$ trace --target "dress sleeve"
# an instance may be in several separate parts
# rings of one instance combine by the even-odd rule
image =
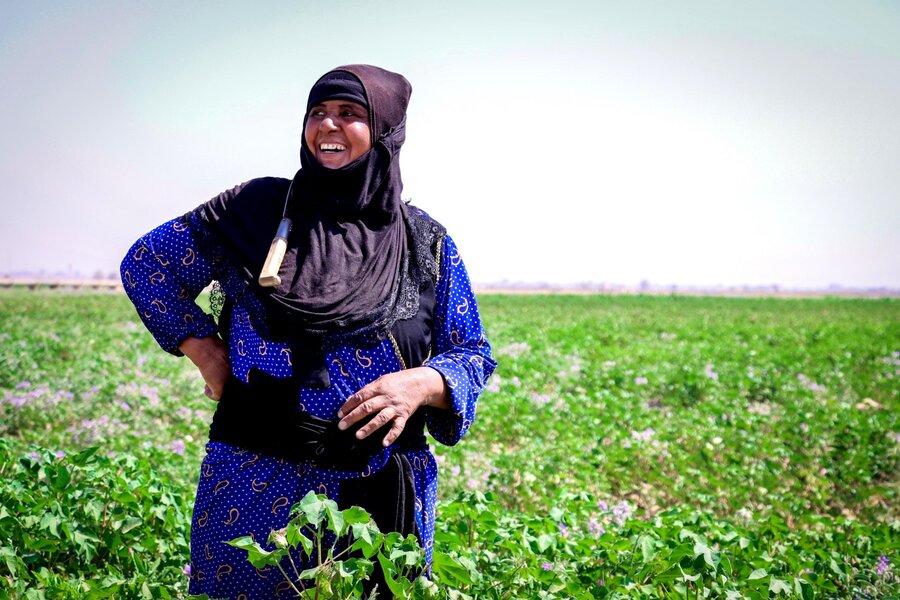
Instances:
[[[146,327],[164,350],[178,356],[182,355],[177,346],[187,337],[206,337],[217,333],[217,326],[212,316],[204,312],[195,302],[196,297],[213,280],[213,270],[209,259],[199,252],[191,226],[182,219],[174,219],[156,228],[136,241],[121,263],[121,275],[125,291]]]
[[[447,409],[426,408],[426,422],[430,433],[438,442],[448,445],[454,445],[460,440],[474,421],[478,396],[485,386],[496,365],[480,319],[475,297],[465,268],[456,245],[449,236],[445,236],[442,246],[439,276],[436,285],[436,325],[435,354],[423,364],[440,372],[449,387],[452,407]]]

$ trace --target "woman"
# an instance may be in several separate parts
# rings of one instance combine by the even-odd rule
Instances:
[[[253,569],[242,551],[222,543],[247,534],[266,541],[270,530],[286,525],[290,506],[311,490],[331,496],[343,505],[359,504],[371,511],[381,529],[417,534],[431,560],[437,468],[424,436],[425,427],[441,443],[455,445],[473,422],[477,397],[494,368],[466,271],[454,244],[441,225],[420,210],[402,202],[398,155],[405,138],[406,109],[412,88],[403,76],[369,65],[349,65],[327,72],[311,89],[305,117],[300,169],[293,179],[265,178],[252,180],[222,194],[180,218],[167,222],[137,241],[121,264],[125,288],[143,321],[165,351],[190,357],[205,380],[207,395],[218,401],[199,481],[191,534],[191,593],[222,597],[273,597],[281,574]],[[259,276],[276,232],[287,242],[281,269],[261,286]],[[218,324],[193,302],[201,290],[215,279],[214,306],[220,311]]]

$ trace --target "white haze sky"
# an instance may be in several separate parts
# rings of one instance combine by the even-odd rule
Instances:
[[[599,1],[561,0],[526,2],[387,0],[327,2],[24,1],[0,0],[0,208],[0,272],[113,271],[134,238],[243,180],[266,175],[290,177],[299,166],[300,127],[308,89],[319,75],[339,64],[367,61],[402,73],[414,84],[402,164],[406,196],[444,223],[459,244],[474,282],[601,282],[693,285],[900,286],[900,3],[895,0]]]

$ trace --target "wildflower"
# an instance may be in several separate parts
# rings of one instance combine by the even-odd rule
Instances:
[[[31,387],[31,382],[26,380],[16,384],[14,389],[26,389]]]
[[[459,465],[453,465],[450,469],[452,475],[457,477],[460,473],[461,469]]]
[[[888,572],[891,568],[890,560],[885,555],[881,555],[879,558],[878,564],[876,568],[876,572],[879,576],[883,575]]]
[[[655,433],[653,429],[648,427],[644,430],[639,432],[635,430],[631,432],[632,437],[636,440],[645,442],[649,441]]]
[[[192,576],[192,569],[191,564],[186,564],[183,569],[184,574],[189,578],[193,577]]]
[[[184,455],[185,449],[185,442],[181,440],[176,440],[171,443],[171,449],[173,453],[180,455]]]
[[[548,403],[550,399],[549,395],[543,394],[533,393],[531,398],[533,402],[536,406],[541,407]]]
[[[809,426],[805,422],[801,422],[799,425],[799,429],[800,428],[802,432],[807,433],[809,430]]]
[[[541,564],[541,568],[547,571],[551,571],[552,569],[552,564],[548,562],[544,562]]]
[[[631,516],[632,510],[630,506],[625,500],[613,507],[613,518],[619,525],[623,525],[627,519]]]
[[[565,525],[565,524],[561,523],[558,526],[559,532],[561,537],[564,538],[568,538],[570,534],[569,528]]]
[[[604,535],[605,531],[604,527],[598,523],[596,519],[590,519],[588,526],[588,530],[592,533],[597,536]]]
[[[648,379],[645,377],[637,377],[633,380],[636,385],[645,385],[648,383]]]
[[[601,500],[598,502],[598,506],[599,510],[604,511],[608,511],[608,504],[605,500]]]
[[[513,386],[518,387],[522,384],[517,376],[513,376],[510,381]]]
[[[709,378],[715,381],[718,381],[718,376],[717,372],[713,368],[713,364],[707,364],[705,368],[704,374]]]
[[[509,356],[512,358],[516,358],[530,349],[530,346],[525,342],[516,342],[518,343],[513,343],[501,348],[495,352],[499,355],[504,355]]]
[[[34,460],[39,460],[40,458],[37,452],[30,452],[28,455],[28,457]]]
[[[66,452],[62,450],[58,450],[54,452],[54,455],[58,458],[62,458],[66,456]]]

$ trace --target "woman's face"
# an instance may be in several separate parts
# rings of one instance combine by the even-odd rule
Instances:
[[[348,165],[366,153],[371,147],[371,138],[367,110],[359,104],[345,100],[327,100],[312,107],[308,116],[304,133],[307,146],[321,165],[330,169],[336,169]]]

